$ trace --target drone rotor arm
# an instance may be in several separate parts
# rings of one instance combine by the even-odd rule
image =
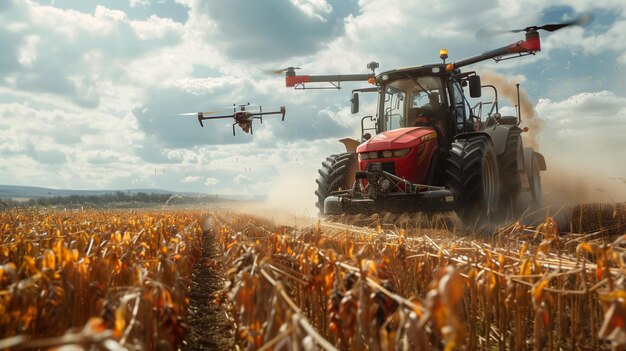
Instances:
[[[267,111],[250,113],[254,116],[260,116],[258,117],[265,115],[272,115],[277,114],[282,115],[282,120],[284,121],[286,110],[284,106],[282,106],[277,110],[279,111]]]
[[[451,70],[472,64],[490,59],[493,59],[497,61],[501,60],[506,57],[517,55],[533,54],[541,50],[540,38],[537,31],[534,31],[526,33],[526,39],[508,45],[497,49],[491,50],[486,52],[448,65],[446,69]]]
[[[220,119],[233,118],[233,116],[232,114],[226,115],[215,115],[205,116],[205,113],[207,112],[198,112],[197,115],[198,120],[202,128],[203,126],[203,125],[202,121],[205,120]]]
[[[285,79],[286,87],[296,87],[300,85],[307,83],[337,83],[346,82],[367,81],[375,76],[372,74],[348,74],[326,75],[295,75],[295,71],[293,75],[291,75],[286,71]]]
[[[228,115],[210,116],[205,116],[201,114],[197,114],[199,115],[197,116],[203,120],[218,119],[234,118],[232,114]]]

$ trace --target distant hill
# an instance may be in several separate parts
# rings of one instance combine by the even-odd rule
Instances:
[[[97,196],[111,194],[118,192],[122,192],[128,195],[133,195],[138,193],[153,194],[169,194],[188,195],[192,196],[197,195],[212,195],[190,192],[179,192],[160,189],[134,189],[112,190],[81,190],[55,189],[39,187],[25,186],[0,185],[0,199],[7,199],[22,200],[47,198],[61,196],[70,196],[74,195],[83,196]],[[257,200],[255,201],[265,200],[267,196],[261,195],[217,195],[222,199],[229,200],[244,201]]]
[[[0,198],[9,199],[18,199],[45,198],[59,196],[69,196],[73,195],[86,196],[96,196],[100,195],[113,194],[119,191],[129,195],[138,193],[155,194],[181,194],[176,192],[158,189],[137,189],[115,190],[78,190],[56,189],[38,187],[24,186],[0,185]]]

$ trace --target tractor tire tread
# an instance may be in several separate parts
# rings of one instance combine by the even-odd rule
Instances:
[[[448,156],[447,165],[445,173],[446,177],[446,187],[452,190],[456,195],[460,204],[459,213],[464,220],[469,220],[474,221],[484,209],[482,173],[482,165],[485,154],[494,148],[486,136],[472,136],[474,137],[461,138],[452,143]],[[494,162],[497,162],[493,154]],[[494,181],[498,182],[499,178]]]
[[[354,153],[344,153],[340,154],[334,154],[326,158],[318,172],[320,176],[316,180],[317,188],[314,192],[317,198],[316,205],[321,215],[324,211],[324,202],[331,192],[341,189],[346,189],[348,180],[348,173],[351,163],[356,161]]]

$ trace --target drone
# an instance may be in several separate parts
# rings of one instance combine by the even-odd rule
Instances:
[[[202,128],[204,126],[202,121],[205,120],[233,118],[235,122],[232,126],[233,136],[237,135],[236,134],[235,126],[239,126],[245,133],[253,134],[252,124],[254,119],[259,119],[262,125],[264,115],[269,115],[278,114],[282,115],[282,121],[284,121],[286,110],[284,106],[279,107],[277,110],[264,111],[262,107],[248,103],[239,105],[233,104],[233,111],[225,114],[215,114],[218,113],[214,111],[191,113],[184,113],[180,115],[196,115]]]

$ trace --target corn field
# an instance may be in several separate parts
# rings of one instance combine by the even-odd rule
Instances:
[[[612,228],[611,233],[573,234],[560,232],[550,217],[534,228],[514,223],[487,236],[462,237],[446,229],[397,228],[374,222],[369,227],[323,221],[298,229],[237,212],[167,211],[51,211],[24,209],[0,212],[0,349],[117,350],[174,350],[180,348],[188,330],[192,270],[199,265],[224,268],[225,287],[203,303],[227,306],[236,338],[231,349],[264,350],[620,350],[626,347],[626,236]],[[219,262],[201,262],[203,237],[208,233],[215,249],[221,252]]]
[[[292,350],[296,349],[355,350],[576,350],[623,349],[626,345],[626,252],[626,235],[585,241],[589,236],[561,235],[550,218],[535,228],[527,228],[516,223],[495,233],[491,238],[458,238],[445,231],[423,231],[418,235],[399,230],[370,229],[335,223],[320,223],[316,228],[303,231],[272,230],[257,219],[231,215],[221,219],[218,238],[225,253],[229,284],[222,297],[232,303],[239,336],[247,350]]]
[[[94,211],[54,212],[31,209],[0,212],[0,349],[46,349],[74,345],[72,349],[134,350],[145,349],[173,350],[178,347],[185,333],[183,320],[187,306],[191,271],[199,255],[197,243],[200,239],[202,215],[198,212]]]

